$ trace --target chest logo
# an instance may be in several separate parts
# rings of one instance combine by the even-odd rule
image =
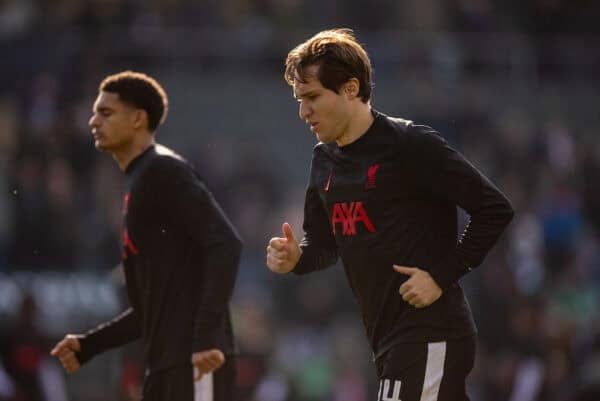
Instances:
[[[136,248],[131,239],[127,227],[126,218],[129,208],[131,194],[127,193],[124,198],[123,208],[124,222],[124,226],[122,236],[123,251],[122,256],[123,260],[127,260],[128,256],[127,250],[128,251],[136,256],[139,252],[137,248]]]
[[[376,230],[368,216],[361,201],[346,203],[348,202],[335,203],[333,206],[331,221],[333,233],[335,236],[336,232],[336,224],[342,224],[342,235],[346,236],[357,235],[356,226],[357,222],[362,222],[369,232],[375,232]]]
[[[333,177],[333,169],[331,169],[326,183],[323,189],[326,193],[328,191]]]
[[[379,168],[379,164],[375,164],[371,166],[370,166],[367,172],[367,180],[365,185],[365,189],[367,190],[374,189],[376,186],[376,174]]]
[[[133,254],[136,255],[139,253],[137,249],[133,243],[129,235],[127,228],[126,227],[123,231],[123,246]],[[124,259],[127,259],[127,255],[125,252],[124,257]]]
[[[129,207],[131,193],[127,193],[124,198],[123,207],[123,212],[122,210],[123,215],[126,215],[128,211]]]

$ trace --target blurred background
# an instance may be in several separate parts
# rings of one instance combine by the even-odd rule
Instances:
[[[98,356],[74,375],[65,377],[59,364],[47,356],[51,346],[67,332],[81,332],[117,314],[127,306],[120,269],[122,176],[111,156],[95,152],[87,123],[101,78],[124,69],[142,70],[160,80],[170,96],[171,111],[157,138],[193,162],[243,236],[246,245],[232,307],[240,350],[239,367],[240,401],[362,401],[376,398],[376,377],[358,312],[340,266],[305,277],[269,275],[263,260],[268,239],[279,234],[282,221],[289,221],[300,236],[304,193],[314,137],[297,116],[297,104],[282,77],[284,57],[291,48],[323,28],[352,27],[372,57],[375,83],[373,104],[379,111],[432,126],[505,191],[518,212],[510,227],[481,267],[463,280],[480,332],[477,361],[468,386],[473,401],[600,401],[600,112],[600,2],[593,0],[318,0],[0,0],[0,393],[0,401],[137,400],[142,380],[141,351],[136,344]]]

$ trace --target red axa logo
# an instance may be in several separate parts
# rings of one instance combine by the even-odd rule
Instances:
[[[367,172],[367,180],[365,185],[365,189],[369,190],[375,188],[376,184],[375,178],[377,171],[379,168],[379,164],[375,164],[375,165],[370,166]]]
[[[342,223],[342,234],[346,236],[357,234],[356,227],[357,223],[362,222],[369,232],[374,232],[376,231],[367,214],[361,201],[349,202],[335,203],[333,207],[331,222],[334,235],[336,234],[336,226],[338,223]]]

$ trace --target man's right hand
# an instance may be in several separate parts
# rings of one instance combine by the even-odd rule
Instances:
[[[67,334],[64,339],[57,343],[50,353],[53,356],[58,358],[66,372],[70,373],[74,373],[81,367],[75,353],[81,350],[80,343],[76,335]]]
[[[288,223],[284,223],[282,226],[282,230],[284,237],[275,237],[270,240],[267,249],[267,255],[266,262],[269,269],[274,272],[279,273],[287,273],[293,270],[300,258],[302,251],[296,238],[293,233],[292,229]]]

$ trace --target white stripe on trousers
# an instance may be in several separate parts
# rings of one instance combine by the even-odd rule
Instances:
[[[213,373],[209,373],[203,375],[200,381],[194,381],[194,401],[214,401],[213,382]],[[198,368],[194,367],[194,378],[197,374],[197,369]]]
[[[428,348],[426,368],[424,382],[420,401],[437,401],[441,382],[443,377],[446,349],[446,342],[437,342],[435,343],[428,343]]]

